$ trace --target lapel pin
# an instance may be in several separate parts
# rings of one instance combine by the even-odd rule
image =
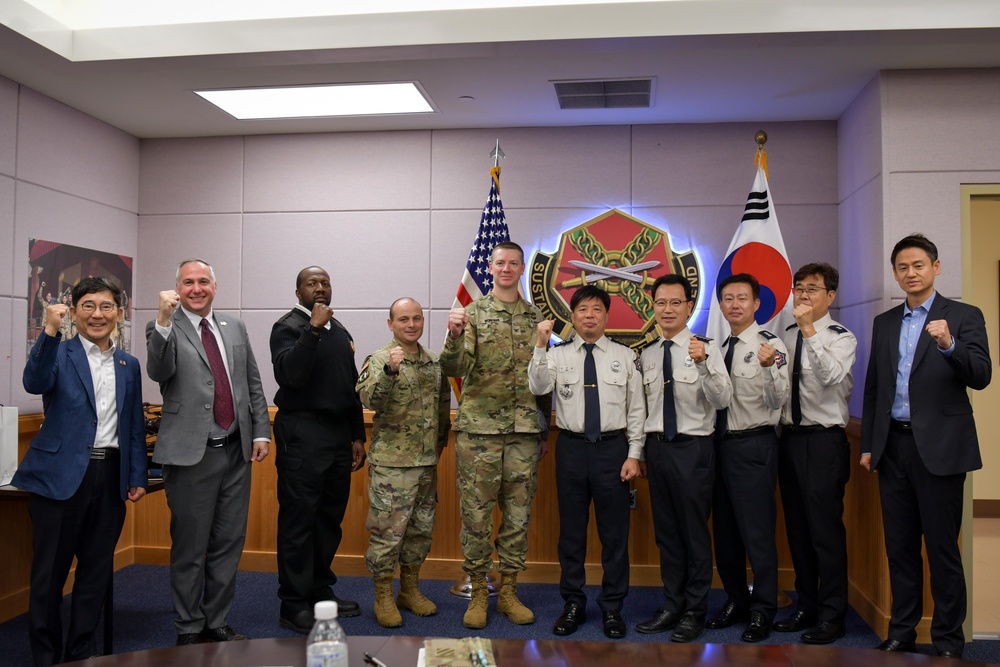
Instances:
[[[119,359],[119,364],[123,366],[126,366],[126,361],[122,359],[120,361]]]

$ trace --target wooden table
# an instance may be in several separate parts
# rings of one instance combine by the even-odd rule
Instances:
[[[981,664],[913,654],[890,654],[874,650],[801,645],[697,644],[606,642],[583,642],[550,639],[532,640],[493,639],[492,644],[498,667],[648,667],[698,665],[714,667],[741,667],[762,665],[768,667],[878,667]],[[306,638],[298,637],[201,644],[102,657],[66,664],[78,667],[304,667]],[[348,637],[350,667],[365,667],[364,652],[373,655],[390,667],[414,667],[424,637],[393,636],[389,637]]]

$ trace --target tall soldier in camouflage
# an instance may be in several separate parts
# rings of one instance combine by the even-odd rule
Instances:
[[[456,421],[456,472],[462,522],[461,537],[465,559],[462,567],[470,576],[473,593],[462,623],[472,629],[486,626],[488,599],[486,576],[493,568],[492,554],[493,508],[498,503],[503,515],[496,542],[502,580],[496,608],[516,624],[534,623],[534,615],[516,596],[517,573],[525,569],[530,508],[537,485],[537,460],[546,452],[536,399],[529,389],[527,371],[533,352],[536,326],[543,318],[539,310],[521,298],[517,289],[524,270],[524,252],[516,243],[504,242],[496,245],[488,266],[494,282],[491,291],[465,308],[453,308],[449,315],[449,333],[440,356],[441,366],[447,376],[465,378]]]
[[[376,619],[384,627],[402,626],[400,607],[420,616],[433,615],[437,610],[436,605],[421,593],[418,585],[420,568],[430,550],[437,498],[437,462],[447,442],[450,425],[450,388],[435,355],[418,342],[425,328],[422,307],[414,299],[403,297],[390,306],[388,324],[393,339],[366,360],[356,386],[364,406],[375,411],[368,461],[370,508],[366,526],[371,533],[365,561],[374,578]],[[400,568],[400,592],[395,602],[392,595],[392,581],[398,563]]]

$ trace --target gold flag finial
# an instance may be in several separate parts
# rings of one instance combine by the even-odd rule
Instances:
[[[767,133],[763,130],[758,130],[755,135],[755,140],[758,145],[755,157],[755,165],[763,169],[766,177],[768,177],[767,156],[764,146],[767,140]]]

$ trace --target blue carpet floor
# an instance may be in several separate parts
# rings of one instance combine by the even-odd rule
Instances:
[[[115,573],[114,653],[123,653],[173,645],[176,639],[166,566],[133,565]],[[447,593],[452,581],[422,581],[422,589],[439,607],[438,615],[420,618],[403,611],[403,628],[385,629],[377,624],[372,611],[373,591],[372,580],[362,577],[342,577],[335,588],[339,596],[359,601],[363,610],[359,617],[340,619],[347,635],[404,635],[461,637],[473,634],[460,623],[468,602]],[[252,638],[299,636],[278,626],[279,601],[276,595],[278,577],[273,573],[239,572],[235,604],[230,616],[230,626]],[[563,602],[555,584],[519,584],[519,597],[535,614],[538,620],[533,625],[517,626],[495,612],[495,602],[491,600],[488,626],[478,634],[489,638],[558,639],[551,632],[551,626],[562,610]],[[650,616],[662,599],[658,587],[633,587],[624,605],[623,616],[630,629],[625,641],[642,642],[661,642],[669,639],[669,634],[643,635],[634,631],[634,625]],[[0,666],[19,667],[31,665],[25,615],[0,624]],[[847,635],[834,645],[854,647],[876,647],[881,640],[852,609],[847,616]],[[588,587],[588,622],[570,639],[606,642],[596,602],[597,587]],[[1000,663],[1000,641],[977,641],[967,646],[965,657],[971,660]],[[743,627],[705,632],[700,641],[704,643],[739,643]],[[797,643],[797,634],[773,633],[766,644]],[[722,590],[713,590],[710,599],[710,614],[726,601]],[[920,646],[922,653],[933,654],[931,646]],[[779,610],[778,619],[789,611]]]

